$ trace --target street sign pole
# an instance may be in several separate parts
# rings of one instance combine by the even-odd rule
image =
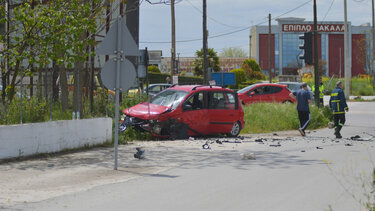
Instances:
[[[116,66],[117,64],[116,73],[116,96],[115,115],[115,140],[114,159],[115,159],[114,170],[117,170],[118,162],[118,143],[119,119],[119,107],[120,81],[120,63],[122,59],[121,43],[121,27],[120,16],[117,23],[118,25],[117,36],[117,41],[116,60]]]
[[[133,85],[136,79],[136,71],[134,65],[129,60],[125,59],[125,56],[141,56],[137,45],[121,17],[119,16],[115,23],[111,27],[104,39],[97,47],[97,54],[106,55],[115,55],[115,58],[111,59],[104,64],[101,73],[101,78],[103,83],[107,88],[115,90],[115,126],[114,155],[114,170],[117,170],[118,166],[118,144],[119,122],[119,103],[120,91],[126,91]]]

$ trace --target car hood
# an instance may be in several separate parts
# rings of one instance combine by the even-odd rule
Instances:
[[[140,119],[149,120],[157,119],[159,115],[168,110],[169,109],[168,107],[159,105],[151,104],[147,102],[143,102],[127,109],[124,109],[123,111],[126,115],[138,118]]]

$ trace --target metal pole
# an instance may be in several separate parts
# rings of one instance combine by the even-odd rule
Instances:
[[[50,88],[51,86],[50,93],[50,121],[52,121],[52,117],[53,101],[53,69],[52,68],[50,75],[51,73],[50,81],[51,85]]]
[[[175,71],[175,56],[176,58],[175,51],[175,19],[174,0],[171,0],[171,16],[172,34],[172,40],[171,57],[171,72],[170,70],[171,78],[174,75]]]
[[[345,96],[348,100],[350,95],[349,78],[349,74],[350,72],[349,66],[348,43],[348,36],[347,11],[347,2],[348,1],[344,0],[344,53],[345,71]]]
[[[116,96],[115,115],[115,139],[114,148],[115,146],[114,153],[114,160],[115,158],[114,165],[114,170],[117,170],[118,162],[118,142],[119,122],[119,111],[118,113],[119,107],[119,97],[120,87],[119,89],[120,83],[120,63],[122,59],[121,44],[121,17],[118,17],[118,23],[117,42],[116,61],[117,66],[116,71]]]
[[[318,41],[317,36],[318,38],[317,25],[317,11],[316,0],[314,0],[314,41],[314,46],[313,50],[314,54],[314,70],[315,90],[315,94],[314,92],[315,98],[315,102],[316,106],[320,107],[320,101],[319,84],[319,76],[320,76],[319,71],[319,67],[318,48]]]
[[[20,68],[21,74],[21,80],[20,95],[21,93],[20,100],[20,110],[21,108],[20,115],[20,124],[23,124],[23,70],[24,69]]]
[[[208,84],[208,67],[207,50],[207,13],[206,15],[207,11],[206,0],[203,0],[203,65],[202,65],[204,77],[204,83],[207,84]]]
[[[370,70],[371,68],[371,72],[373,77],[373,84],[375,84],[375,69],[374,71],[375,67],[375,23],[374,0],[372,0],[372,55],[371,60],[372,58],[371,65],[372,63]]]
[[[251,59],[251,40],[252,36],[250,34],[249,39],[249,59]]]
[[[341,52],[341,48],[339,48],[339,78],[341,78],[342,74],[341,60],[342,58]]]
[[[272,61],[271,54],[272,56],[271,52],[272,48],[271,41],[271,14],[269,14],[269,27],[268,40],[269,50],[268,54],[269,58],[269,71],[268,69],[269,77],[269,82],[272,83]]]

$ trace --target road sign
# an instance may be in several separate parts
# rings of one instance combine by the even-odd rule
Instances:
[[[137,45],[129,31],[125,23],[122,18],[118,18],[112,25],[110,29],[101,43],[97,46],[97,51],[96,49],[97,54],[104,55],[115,55],[118,48],[122,51],[124,56],[140,56],[140,53]],[[119,26],[121,29],[120,33],[121,33],[120,39],[118,39],[118,30]],[[121,41],[119,42],[121,43],[117,43],[117,40]]]
[[[216,85],[222,86],[223,85],[235,85],[235,73],[224,73],[220,72],[222,73],[212,73],[212,80],[214,80],[216,81]]]
[[[122,91],[126,91],[133,85],[135,80],[136,80],[136,74],[134,65],[129,61],[129,60],[125,59],[122,61],[120,61],[120,82],[119,87]],[[115,58],[111,58],[113,59],[108,60],[104,65],[101,72],[101,76],[103,84],[109,89],[115,90],[116,86],[116,69],[117,61],[115,61]]]

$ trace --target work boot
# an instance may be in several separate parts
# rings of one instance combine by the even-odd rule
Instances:
[[[335,134],[336,138],[341,139],[342,137],[340,133],[341,127],[336,127],[335,130]]]

